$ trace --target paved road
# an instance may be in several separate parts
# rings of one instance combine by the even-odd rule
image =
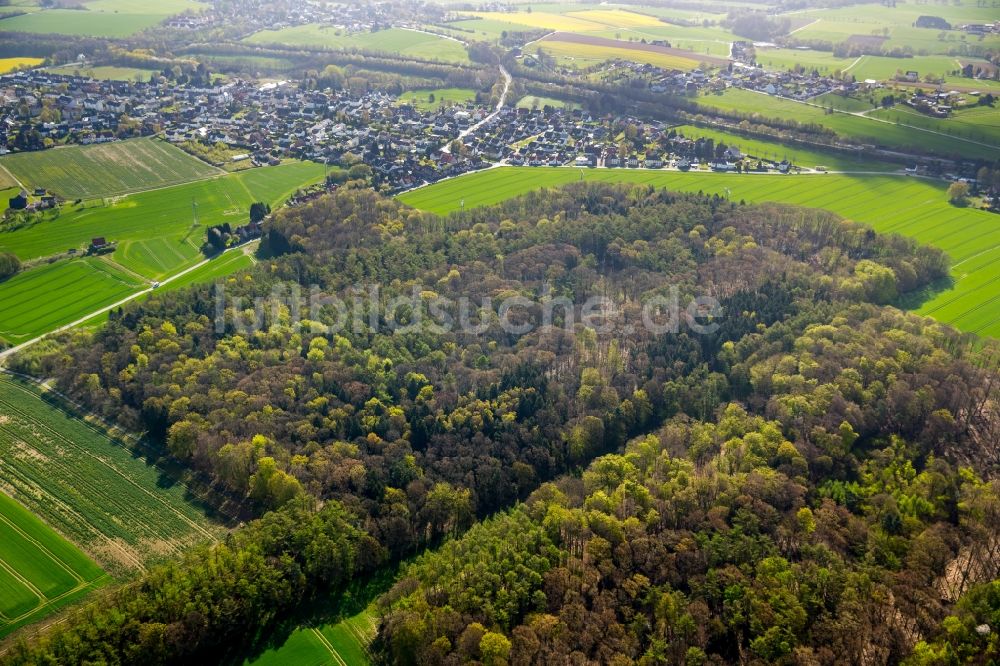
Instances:
[[[512,78],[508,71],[500,64],[499,69],[501,74],[504,78],[504,88],[500,98],[494,111],[477,123],[464,130],[458,135],[457,139],[463,139],[499,115],[503,109],[512,84]],[[450,154],[451,145],[450,141],[441,151]]]

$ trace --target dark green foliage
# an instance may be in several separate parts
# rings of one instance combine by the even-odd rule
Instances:
[[[909,648],[891,629],[865,635],[861,627],[884,627],[890,593],[902,615],[930,632],[947,609],[926,588],[979,523],[962,505],[977,477],[955,464],[990,464],[988,456],[969,454],[994,422],[984,373],[958,333],[875,305],[911,293],[948,273],[943,254],[812,210],[741,204],[647,188],[580,184],[441,219],[414,211],[367,191],[349,189],[276,214],[264,226],[268,259],[226,281],[222,317],[216,321],[218,287],[202,286],[128,306],[101,330],[31,356],[23,367],[57,378],[60,389],[107,418],[162,439],[165,450],[259,513],[277,522],[310,497],[346,506],[364,528],[352,548],[320,532],[279,539],[255,526],[237,536],[252,552],[286,552],[314,563],[334,547],[369,566],[381,550],[396,559],[464,533],[475,520],[530,498],[527,504],[483,524],[414,565],[388,598],[380,648],[388,661],[417,663],[566,661],[573,652],[602,664],[625,658],[647,663],[768,662],[852,660],[868,645],[900,655]],[[518,336],[493,325],[480,334],[438,330],[428,321],[404,331],[395,326],[439,295],[452,301],[443,310],[457,320],[454,303],[463,296],[476,305],[516,294],[535,302],[514,316],[539,325],[548,299],[562,299],[551,326]],[[637,327],[643,303],[674,294],[683,308],[696,294],[717,296],[723,315],[694,314],[719,328],[709,335]],[[355,286],[373,284],[385,301],[419,291],[419,303],[333,333],[335,307],[308,308],[310,288],[352,304]],[[326,568],[299,562],[291,579],[280,554],[252,576],[278,574],[265,604],[275,618],[300,601],[301,581],[320,579],[324,588],[338,587],[347,568],[338,554]],[[582,304],[594,294],[612,297],[619,311],[611,335],[580,323]],[[195,632],[197,655],[219,656],[231,635],[212,629],[213,640]],[[80,639],[80,654],[100,655],[102,637]],[[196,560],[177,565],[177,577],[199,581]],[[165,659],[193,654],[155,639]],[[273,620],[266,614],[245,621],[254,635]],[[144,635],[127,632],[121,650],[139,649]],[[254,302],[260,302],[258,328],[245,330]],[[176,593],[197,598],[200,581]],[[155,581],[147,596],[166,598]],[[158,618],[126,607],[123,615]]]
[[[8,278],[18,273],[21,268],[21,264],[18,258],[13,254],[0,252],[0,280]]]
[[[4,664],[132,663],[137,664],[184,663],[215,663],[241,652],[272,629],[275,623],[297,606],[342,587],[356,576],[372,573],[382,558],[382,549],[356,525],[356,519],[338,503],[328,503],[318,510],[306,501],[297,501],[246,526],[221,545],[192,550],[182,560],[154,569],[137,582],[118,589],[96,603],[85,607],[29,648],[22,643],[3,656]]]

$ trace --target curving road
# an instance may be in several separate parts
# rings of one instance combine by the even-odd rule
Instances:
[[[507,97],[509,93],[512,81],[512,77],[501,63],[499,69],[501,74],[504,78],[504,88],[500,98],[494,111],[478,122],[459,133],[456,138],[460,140],[474,132],[484,125],[498,116],[502,111],[505,105]],[[450,153],[451,145],[450,140],[441,152]]]

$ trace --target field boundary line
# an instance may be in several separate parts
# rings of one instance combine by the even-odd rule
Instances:
[[[13,624],[23,620],[57,603],[67,597],[90,588],[97,589],[97,583],[101,583],[106,579],[111,580],[111,576],[104,571],[103,575],[93,581],[86,581],[61,594],[51,598],[45,598],[45,602],[38,605],[32,610],[14,618],[8,618],[7,624]],[[4,653],[0,651],[0,656]]]
[[[48,601],[48,597],[38,588],[21,574],[2,558],[0,558],[0,568],[4,569],[22,584],[30,591],[37,596],[40,602]],[[14,618],[9,621],[16,621],[16,618]]]
[[[336,662],[341,666],[351,666],[343,658],[329,640],[324,636],[320,630],[312,626],[310,630],[318,639],[321,643],[330,653]]]
[[[10,528],[35,546],[38,550],[42,552],[54,562],[62,568],[80,583],[86,582],[83,577],[36,539],[25,532],[12,522],[4,515],[0,512],[0,522],[7,524]],[[52,528],[42,521],[50,530]],[[58,534],[54,529],[53,533]],[[33,516],[35,515],[29,511]]]

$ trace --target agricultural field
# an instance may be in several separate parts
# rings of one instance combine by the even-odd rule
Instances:
[[[739,38],[723,28],[715,27],[690,27],[667,24],[661,24],[657,27],[632,28],[624,29],[611,29],[585,33],[588,35],[637,42],[644,40],[651,42],[658,40],[667,40],[673,48],[686,50],[694,53],[722,58],[726,58],[730,55],[731,42]]]
[[[901,125],[849,113],[839,113],[828,114],[822,105],[815,105],[741,89],[729,89],[725,93],[705,95],[697,98],[698,103],[705,106],[744,113],[753,113],[765,118],[782,118],[821,125],[845,137],[852,137],[863,142],[894,148],[906,149],[918,144],[928,151],[947,156],[959,153],[968,158],[992,159],[1000,148],[1000,144],[984,143],[958,135],[942,134],[917,127]]]
[[[0,491],[0,639],[22,626],[39,620],[66,605],[76,601],[108,581],[108,577],[91,559],[4,493]],[[5,422],[0,419],[0,440],[5,439]]]
[[[284,666],[288,664],[299,666],[367,666],[371,663],[368,648],[377,631],[377,619],[370,607],[356,615],[338,622],[316,627],[303,626],[297,629],[279,646],[274,647],[245,662],[244,666]]]
[[[936,118],[928,116],[906,106],[899,105],[889,109],[879,109],[869,112],[869,116],[896,123],[906,124],[994,145],[1000,147],[1000,109],[983,106],[977,106],[953,111],[952,115],[946,118]]]
[[[717,146],[723,144],[736,147],[745,155],[777,161],[787,159],[794,165],[808,168],[823,167],[832,171],[877,171],[892,172],[901,170],[900,165],[859,157],[853,157],[834,152],[781,143],[772,140],[757,138],[749,138],[739,135],[722,131],[687,125],[674,128],[680,134],[688,138],[712,138]]]
[[[769,70],[793,70],[799,65],[809,71],[815,70],[822,74],[829,74],[849,68],[856,59],[848,58],[837,58],[832,52],[820,51],[809,49],[771,48],[758,47],[756,51],[756,59],[758,64]]]
[[[516,107],[524,109],[542,109],[546,106],[562,109],[578,109],[580,105],[574,102],[547,97],[528,95],[518,100]]]
[[[910,71],[917,71],[922,79],[927,74],[941,77],[962,69],[961,65],[955,57],[945,56],[917,56],[905,59],[865,55],[858,58],[845,70],[858,80],[873,79],[884,81],[895,79],[896,75]]]
[[[576,67],[585,67],[611,60],[625,60],[645,64],[650,64],[669,69],[690,70],[700,67],[704,61],[718,66],[722,61],[716,58],[678,49],[592,36],[563,33],[557,33],[529,46],[527,52],[537,53],[543,50],[547,55],[556,57],[561,64]]]
[[[151,76],[159,74],[159,70],[130,67],[104,66],[87,66],[81,67],[75,65],[71,66],[60,66],[45,68],[46,71],[65,76],[77,75],[99,80],[126,81],[137,81],[146,82],[150,80]]]
[[[111,256],[114,261],[150,279],[158,279],[190,263],[196,258],[204,237],[204,227],[225,222],[243,224],[251,204],[256,200],[278,205],[298,189],[322,180],[325,174],[325,166],[307,162],[291,162],[286,164],[243,171],[217,178],[139,193],[111,202],[99,202],[65,206],[57,219],[0,234],[0,250],[12,252],[23,260],[49,256],[74,248],[85,248],[93,237],[102,236],[118,243],[118,250]]]
[[[467,207],[492,204],[537,188],[584,180],[643,183],[680,190],[724,194],[734,199],[755,202],[769,201],[824,208],[849,219],[869,224],[881,233],[900,233],[945,250],[953,260],[953,285],[922,305],[917,311],[970,332],[1000,337],[1000,311],[993,305],[1000,300],[1000,227],[994,214],[976,209],[951,207],[946,198],[947,183],[905,176],[795,175],[739,175],[633,170],[591,169],[539,169],[510,167],[471,174],[400,195],[400,201],[417,208],[442,214],[457,210],[463,200]]]
[[[464,45],[455,40],[414,30],[394,28],[372,32],[347,33],[339,28],[315,24],[309,24],[280,29],[260,31],[243,40],[248,43],[259,44],[276,44],[288,46],[337,50],[353,50],[391,54],[418,59],[463,63],[470,61]]]
[[[227,222],[244,224],[251,202],[263,201],[277,207],[298,189],[323,179],[325,167],[312,163],[294,162],[283,165],[243,171],[220,178],[137,194],[108,205],[68,206],[58,218],[0,234],[0,250],[13,252],[24,260],[55,255],[87,244],[91,238],[100,234],[119,244],[112,255],[65,260],[30,268],[0,284],[0,339],[14,345],[76,321],[90,313],[117,302],[203,259],[200,250],[206,226]],[[177,286],[223,275],[248,265],[252,260],[234,253],[210,262],[177,280]],[[192,202],[197,202],[198,224],[194,224]]]
[[[993,22],[996,18],[996,9],[986,4],[977,7],[974,3],[925,5],[901,2],[892,7],[874,5],[859,13],[855,7],[809,10],[796,13],[795,18],[805,20],[805,25],[793,35],[797,38],[825,40],[835,44],[843,42],[854,35],[884,37],[883,49],[908,48],[916,55],[926,55],[959,53],[970,54],[977,50],[995,50],[1000,41],[1000,37],[988,36],[983,39],[954,30],[944,32],[934,29],[913,27],[918,17],[926,14],[943,18],[955,26],[970,22]]]
[[[632,28],[661,26],[663,22],[652,16],[626,10],[596,10],[570,11],[563,13],[550,12],[551,7],[533,7],[531,11],[501,12],[470,12],[471,16],[494,21],[516,24],[542,30],[576,32],[589,32],[605,30],[612,28]]]
[[[60,8],[42,9],[33,8],[29,13],[0,20],[0,31],[39,33],[52,33],[69,35],[114,38],[126,37],[156,25],[173,15],[188,11],[203,11],[208,5],[192,0],[158,0],[154,3],[143,0],[91,0],[82,5],[83,9],[64,9]]]
[[[163,467],[148,463],[150,453],[139,444],[120,439],[57,406],[34,386],[7,376],[0,376],[0,475],[0,488],[49,526],[76,545],[114,577],[124,578],[145,570],[151,564],[173,556],[196,543],[215,542],[226,530],[209,517],[211,509],[192,496],[192,491]],[[97,572],[87,573],[93,579]]]
[[[145,286],[143,281],[100,258],[89,257],[60,261],[24,271],[0,283],[0,341],[17,344],[76,321],[104,305],[117,302]]]
[[[464,88],[442,88],[430,90],[426,89],[409,91],[399,95],[398,102],[409,104],[422,111],[434,111],[442,107],[461,105],[476,101],[476,90]]]
[[[222,172],[165,142],[150,137],[86,146],[69,146],[40,151],[15,154],[0,158],[0,164],[28,188],[43,187],[68,200],[103,198],[203,179],[218,175]]]
[[[21,69],[36,67],[44,62],[44,59],[32,57],[11,57],[9,58],[0,58],[0,74],[4,74]]]

